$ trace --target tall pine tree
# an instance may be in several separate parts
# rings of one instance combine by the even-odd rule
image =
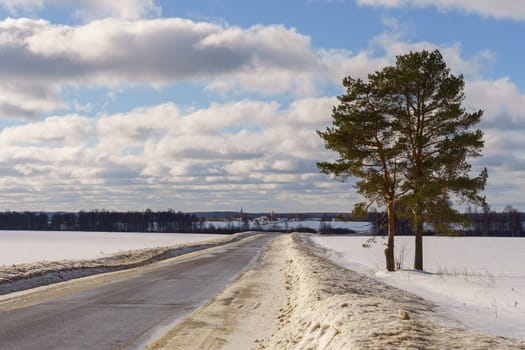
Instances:
[[[423,226],[425,222],[461,222],[462,216],[450,206],[452,199],[459,199],[481,205],[485,205],[485,198],[479,194],[484,189],[487,178],[486,168],[477,176],[471,177],[471,166],[468,160],[480,156],[484,144],[482,131],[473,127],[479,123],[483,110],[468,114],[462,106],[464,98],[464,81],[462,75],[456,76],[452,75],[439,51],[430,51],[412,52],[397,58],[395,67],[384,68],[385,79],[391,82],[391,94],[396,121],[396,127],[402,136],[398,141],[402,146],[407,165],[403,170],[403,190],[407,193],[403,200],[411,215],[415,234],[415,248],[414,269],[423,270]]]
[[[389,113],[388,90],[384,89],[385,85],[380,75],[369,75],[369,82],[348,77],[343,80],[343,84],[346,88],[346,94],[339,97],[340,104],[332,109],[333,126],[318,134],[324,139],[326,148],[339,153],[339,159],[334,162],[319,162],[318,166],[322,172],[334,176],[338,179],[343,181],[350,176],[360,178],[356,183],[356,189],[367,201],[356,204],[356,212],[364,212],[372,203],[378,203],[386,206],[388,222],[388,242],[385,250],[386,266],[387,270],[395,271],[394,248],[395,223],[394,218],[394,204],[398,197],[399,181],[398,177],[400,168],[399,160],[401,150],[397,142],[398,136],[393,126],[394,117]]]
[[[480,156],[483,145],[483,132],[473,127],[479,122],[483,112],[467,113],[462,106],[464,85],[463,77],[451,74],[439,51],[419,51],[397,57],[396,64],[369,75],[368,82],[348,77],[342,82],[346,89],[346,94],[339,97],[340,104],[332,110],[333,126],[318,134],[324,139],[326,148],[340,153],[336,162],[319,162],[318,166],[322,172],[343,180],[350,176],[357,177],[356,189],[368,200],[355,206],[362,209],[374,202],[379,202],[386,206],[388,221],[388,245],[385,251],[387,269],[394,271],[394,205],[396,201],[403,202],[400,206],[411,219],[415,236],[415,250],[414,269],[423,270],[423,230],[425,222],[435,223],[435,227],[445,227],[444,223],[460,222],[463,218],[451,205],[452,199],[460,199],[480,205],[485,205],[485,198],[479,194],[484,189],[487,178],[486,168],[477,176],[471,177],[470,159]]]

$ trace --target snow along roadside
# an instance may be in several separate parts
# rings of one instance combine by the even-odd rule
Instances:
[[[189,349],[210,350],[226,349],[231,350],[247,350],[255,347],[272,334],[276,329],[277,324],[276,319],[279,309],[285,305],[286,297],[284,274],[282,270],[286,258],[281,247],[285,241],[286,236],[276,234],[276,238],[269,243],[263,251],[253,268],[245,272],[208,303],[204,305],[182,320],[164,335],[148,346],[147,350],[185,350]]]
[[[435,305],[415,295],[387,285],[366,276],[339,266],[322,256],[322,248],[313,244],[306,235],[293,234],[285,246],[287,261],[284,269],[288,301],[278,316],[280,325],[277,331],[264,343],[262,348],[275,349],[496,349],[525,349],[525,342],[501,337],[487,335],[469,330],[458,322],[448,320],[434,312]]]
[[[7,294],[87,276],[130,269],[197,251],[215,247],[237,241],[257,233],[253,231],[226,236],[222,238],[192,243],[187,243],[164,247],[149,248],[127,251],[113,256],[100,259],[84,260],[67,260],[52,262],[47,261],[7,266],[0,266],[0,295]]]
[[[244,273],[213,300],[188,316],[162,337],[148,347],[149,350],[204,349],[227,349],[231,350],[250,349],[335,349],[525,349],[525,342],[470,331],[458,322],[447,320],[435,312],[433,304],[417,296],[339,266],[322,256],[324,249],[314,245],[305,234],[282,235],[271,242],[255,268]]]

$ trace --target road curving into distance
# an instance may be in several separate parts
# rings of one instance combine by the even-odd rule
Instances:
[[[0,312],[0,349],[18,350],[27,349],[142,349],[150,342],[161,335],[179,320],[210,300],[220,292],[242,272],[253,265],[268,242],[274,238],[275,234],[259,234],[191,258],[166,261],[153,268],[144,269],[144,272],[129,278],[56,298],[31,306]]]

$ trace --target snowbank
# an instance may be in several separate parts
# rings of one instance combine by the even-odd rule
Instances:
[[[138,267],[162,260],[236,241],[257,233],[251,231],[202,242],[194,242],[164,247],[147,248],[122,252],[117,255],[91,260],[76,260],[46,261],[6,266],[0,266],[0,295],[73,279],[86,276]]]
[[[404,269],[393,273],[385,271],[383,239],[378,236],[376,244],[368,248],[362,247],[369,237],[333,237],[313,236],[313,241],[331,250],[329,257],[339,265],[361,272],[390,285],[412,292],[436,303],[439,307],[439,311],[451,318],[459,320],[470,327],[486,333],[525,340],[525,267],[523,263],[523,253],[525,249],[525,238],[470,237],[424,237],[425,272],[419,272],[405,268],[412,262],[414,241],[413,237],[400,236],[396,238],[396,258]]]
[[[444,318],[434,311],[434,304],[408,292],[389,286],[367,276],[341,267],[322,256],[326,251],[315,245],[304,235],[292,235],[283,247],[287,258],[284,270],[286,280],[287,302],[278,315],[279,328],[272,336],[259,346],[259,349],[463,349],[508,349],[525,348],[525,342],[486,335],[469,330],[459,323]]]

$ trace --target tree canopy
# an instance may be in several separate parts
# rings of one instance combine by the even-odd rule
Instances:
[[[376,202],[387,207],[388,225],[388,243],[385,252],[387,270],[391,271],[395,270],[394,255],[394,203],[397,198],[399,183],[398,177],[400,168],[401,149],[397,140],[399,136],[395,129],[394,116],[389,113],[388,91],[383,88],[383,83],[379,75],[370,75],[368,82],[348,77],[342,81],[347,90],[347,94],[339,97],[340,104],[332,109],[333,126],[328,128],[323,132],[317,132],[325,141],[326,148],[336,151],[340,156],[336,162],[319,162],[318,166],[323,173],[330,174],[343,181],[350,176],[358,177],[356,184],[357,191],[365,197],[367,202],[356,203],[356,211],[363,212],[371,204]]]
[[[340,104],[332,110],[333,126],[318,134],[324,139],[326,148],[339,153],[339,159],[334,162],[321,162],[317,164],[323,173],[330,174],[341,180],[351,176],[357,177],[356,190],[364,196],[368,204],[379,201],[386,205],[389,218],[389,241],[387,249],[387,269],[391,270],[388,256],[393,253],[393,214],[394,202],[399,201],[412,222],[416,238],[414,268],[423,270],[422,234],[424,222],[434,223],[437,227],[443,223],[458,222],[462,218],[451,204],[453,198],[483,205],[486,200],[479,193],[484,189],[487,178],[486,168],[478,176],[471,176],[470,160],[480,156],[484,144],[482,131],[474,128],[483,114],[482,109],[469,114],[462,106],[464,98],[464,77],[452,75],[438,50],[430,52],[424,50],[397,57],[395,65],[386,67],[368,76],[367,82],[347,77],[342,81],[347,90],[345,95],[339,97]]]

